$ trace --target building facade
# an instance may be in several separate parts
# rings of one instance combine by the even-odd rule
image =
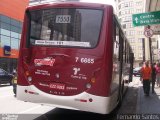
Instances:
[[[2,68],[8,71],[8,72],[12,72],[12,70],[16,68],[17,64],[18,54],[20,43],[21,36],[22,26],[24,15],[25,8],[28,6],[29,0],[13,0],[15,1],[7,0],[1,0],[0,3],[0,68]]]
[[[137,66],[145,60],[150,60],[150,55],[149,42],[148,38],[144,35],[144,31],[146,27],[147,26],[141,26],[137,27],[133,26],[132,21],[132,14],[135,14],[144,13],[145,11],[146,0],[115,0],[116,2],[116,13],[118,17],[122,27],[130,43],[134,53],[135,60],[136,66]],[[152,42],[152,55],[154,62],[157,61],[157,44],[158,44],[156,36],[155,36],[151,38]]]

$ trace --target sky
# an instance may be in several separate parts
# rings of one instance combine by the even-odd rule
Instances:
[[[79,1],[86,2],[99,3],[108,4],[113,5],[111,6],[115,7],[115,0],[81,0]]]

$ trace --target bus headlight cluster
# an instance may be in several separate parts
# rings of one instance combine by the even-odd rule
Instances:
[[[32,81],[32,77],[30,75],[28,78],[29,83],[30,82]]]

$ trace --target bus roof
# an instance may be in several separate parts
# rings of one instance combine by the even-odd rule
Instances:
[[[94,3],[82,2],[68,1],[69,2],[64,1],[66,2],[60,1],[56,2],[52,2],[44,4],[45,3],[32,6],[30,6],[26,9],[32,10],[36,9],[51,8],[54,6],[59,7],[65,7],[63,6],[68,7],[72,7],[73,9],[73,4],[75,8],[76,6],[79,7],[80,6],[84,8],[88,8],[89,5],[89,7],[98,8],[105,8],[106,6],[110,7],[109,6],[113,8],[113,6],[108,4]]]

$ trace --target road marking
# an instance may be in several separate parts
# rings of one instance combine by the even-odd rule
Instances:
[[[18,113],[22,114],[20,113],[25,113],[38,108],[42,106],[40,105],[33,107],[24,111]]]

